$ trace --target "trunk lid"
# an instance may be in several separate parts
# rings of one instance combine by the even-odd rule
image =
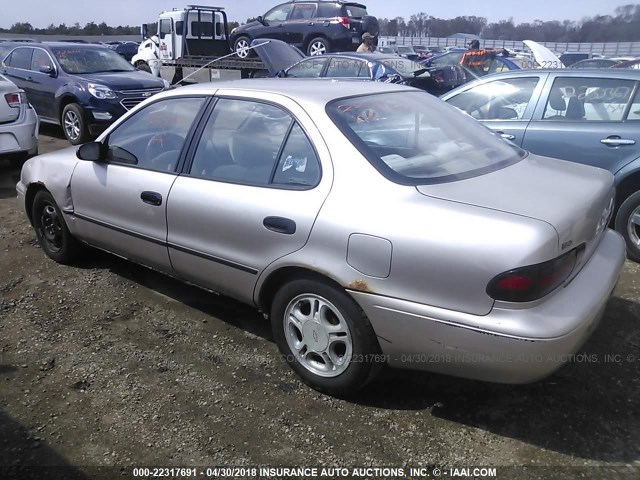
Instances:
[[[0,74],[0,124],[15,121],[19,116],[20,112],[20,108],[16,108],[10,107],[6,100],[5,96],[6,94],[22,92],[16,85]]]
[[[444,184],[417,186],[419,192],[428,196],[500,211],[544,221],[554,227],[559,237],[559,255],[584,244],[587,254],[591,251],[590,245],[604,230],[609,222],[613,207],[613,199],[615,194],[613,176],[606,170],[530,154],[527,158],[513,165],[491,173],[468,179]]]

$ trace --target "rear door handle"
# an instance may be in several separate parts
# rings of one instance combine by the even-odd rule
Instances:
[[[504,132],[500,131],[495,131],[495,133],[501,136],[501,138],[512,141],[513,140],[515,140],[515,135],[509,134],[505,134]]]
[[[140,197],[144,203],[155,206],[160,206],[162,203],[162,196],[160,193],[151,191],[143,191],[140,196]]]
[[[617,136],[611,136],[607,138],[600,141],[604,145],[613,147],[622,146],[628,146],[635,145],[637,141],[630,139],[624,139]]]
[[[290,235],[294,234],[296,231],[296,223],[292,220],[287,218],[272,216],[264,218],[263,223],[264,227],[274,232],[279,233]]]

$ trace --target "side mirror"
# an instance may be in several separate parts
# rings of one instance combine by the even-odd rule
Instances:
[[[262,16],[258,16],[256,20],[260,23],[265,26],[268,26],[268,21],[265,20]]]
[[[50,65],[41,65],[39,68],[39,72],[42,73],[46,74],[52,77],[56,77],[56,72],[54,68]]]
[[[82,145],[77,149],[76,154],[77,158],[81,160],[96,162],[106,162],[108,148],[106,145],[100,142],[91,142]]]
[[[146,40],[148,37],[148,25],[146,24],[142,24],[141,27],[141,36],[143,40]]]

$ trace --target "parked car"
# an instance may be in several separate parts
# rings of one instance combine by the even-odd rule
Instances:
[[[611,68],[620,63],[622,61],[612,59],[604,58],[592,58],[578,61],[570,65],[568,68]]]
[[[484,78],[443,95],[442,99],[468,113],[485,125],[519,146],[537,154],[599,167],[614,173],[617,190],[615,212],[613,220],[616,229],[626,238],[628,257],[640,262],[640,93],[637,89],[640,84],[640,72],[620,69],[553,69],[509,72]]]
[[[319,390],[339,395],[352,393],[370,381],[385,363],[496,382],[527,383],[550,374],[587,339],[599,321],[624,263],[624,240],[606,227],[613,207],[613,176],[605,170],[536,156],[499,139],[482,125],[436,98],[410,87],[372,82],[281,81],[252,79],[184,87],[156,95],[127,114],[92,143],[36,157],[25,163],[16,189],[44,253],[59,263],[73,262],[84,242],[252,305],[267,313],[282,357],[306,383]]]
[[[444,53],[435,55],[419,62],[427,67],[442,67],[450,65],[459,65],[464,54],[469,49],[461,48],[456,48]],[[520,69],[520,66],[506,56],[497,53],[494,57],[487,61],[483,70],[483,75],[487,75],[492,73],[516,70]],[[477,77],[478,73],[477,71],[472,72],[462,66],[466,73],[467,81],[471,81]]]
[[[129,42],[122,42],[117,45],[113,46],[113,50],[124,58],[130,63],[133,57],[138,53],[139,44],[135,42],[127,41]]]
[[[439,95],[460,85],[467,79],[461,67],[453,66],[426,68],[418,63],[397,55],[382,54],[377,52],[369,53],[338,53],[307,57],[295,47],[276,40],[265,42],[261,40],[254,40],[251,45],[262,60],[271,75],[286,78],[330,78],[347,80],[374,81],[405,84]]]
[[[399,45],[395,48],[397,49],[397,53],[398,55],[406,58],[412,60],[418,60],[419,56],[412,46],[403,45]]]
[[[114,51],[99,45],[83,44],[73,44],[58,42],[25,45],[11,42],[0,44],[0,72],[9,78],[27,93],[30,102],[43,122],[61,125],[67,139],[74,145],[86,142],[93,135],[97,135],[128,110],[150,96],[163,90],[169,84],[145,72],[138,71]]]
[[[625,68],[636,69],[640,69],[640,57],[634,59],[625,61],[622,62],[613,66],[612,68]]]
[[[0,75],[0,158],[9,158],[13,165],[19,166],[30,156],[37,154],[38,144],[38,130],[39,124],[37,115],[29,103],[25,93],[6,77]]]
[[[366,6],[355,2],[314,0],[302,2],[292,1],[278,5],[255,20],[232,30],[230,40],[234,50],[241,59],[254,55],[248,48],[252,40],[259,38],[272,38],[290,43],[310,55],[317,55],[338,51],[355,51],[361,42],[363,33],[368,32],[376,37],[379,33],[379,26],[377,18],[367,13]]]

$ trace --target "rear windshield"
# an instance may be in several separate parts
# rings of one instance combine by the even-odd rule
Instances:
[[[85,74],[103,72],[126,72],[135,70],[130,63],[113,50],[105,48],[84,48],[80,46],[71,46],[67,47],[51,47],[52,52],[65,72],[71,74]]]
[[[404,185],[417,185],[449,182],[476,176],[502,168],[517,162],[526,156],[527,152],[500,138],[469,116],[424,92],[405,91],[356,97],[335,100],[327,105],[327,113],[338,127],[343,132],[378,171],[391,180]]]
[[[368,15],[366,8],[361,5],[351,4],[345,4],[343,7],[346,12],[346,16],[353,18],[361,18]]]

